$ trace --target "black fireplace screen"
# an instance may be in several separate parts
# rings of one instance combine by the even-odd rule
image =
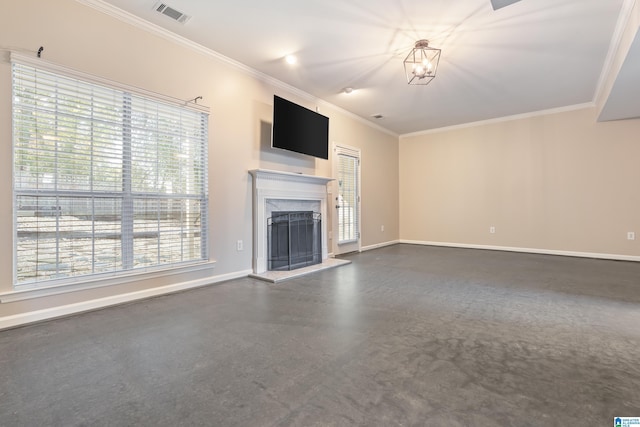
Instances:
[[[268,270],[291,270],[315,264],[322,263],[321,240],[321,214],[310,211],[281,211],[272,213],[272,217],[267,219]]]

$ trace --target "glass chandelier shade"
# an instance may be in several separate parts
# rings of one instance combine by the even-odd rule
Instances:
[[[404,60],[404,66],[408,84],[421,85],[425,85],[430,83],[435,78],[440,57],[441,50],[429,47],[429,40],[420,40],[416,42],[414,47]]]

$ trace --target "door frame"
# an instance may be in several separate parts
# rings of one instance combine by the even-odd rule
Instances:
[[[361,152],[358,148],[334,142],[333,149],[332,175],[335,180],[335,194],[331,194],[332,220],[332,249],[335,256],[348,253],[361,251],[361,208],[362,204],[361,195],[361,169],[362,165]],[[338,155],[346,155],[357,159],[356,178],[356,182],[357,210],[356,214],[357,228],[356,233],[357,239],[353,242],[339,244],[338,207],[339,186],[338,179]]]

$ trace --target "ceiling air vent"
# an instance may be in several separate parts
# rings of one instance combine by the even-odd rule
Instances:
[[[191,18],[187,15],[169,6],[165,3],[159,2],[153,7],[156,11],[166,16],[183,24]]]

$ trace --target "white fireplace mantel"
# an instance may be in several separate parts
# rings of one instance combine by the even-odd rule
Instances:
[[[308,202],[320,206],[322,243],[322,260],[328,259],[327,232],[327,183],[333,180],[332,178],[262,169],[255,169],[249,171],[253,178],[253,227],[254,231],[253,248],[253,266],[254,274],[259,274],[267,271],[267,218],[269,214],[267,204],[276,201],[290,201],[298,203]]]

